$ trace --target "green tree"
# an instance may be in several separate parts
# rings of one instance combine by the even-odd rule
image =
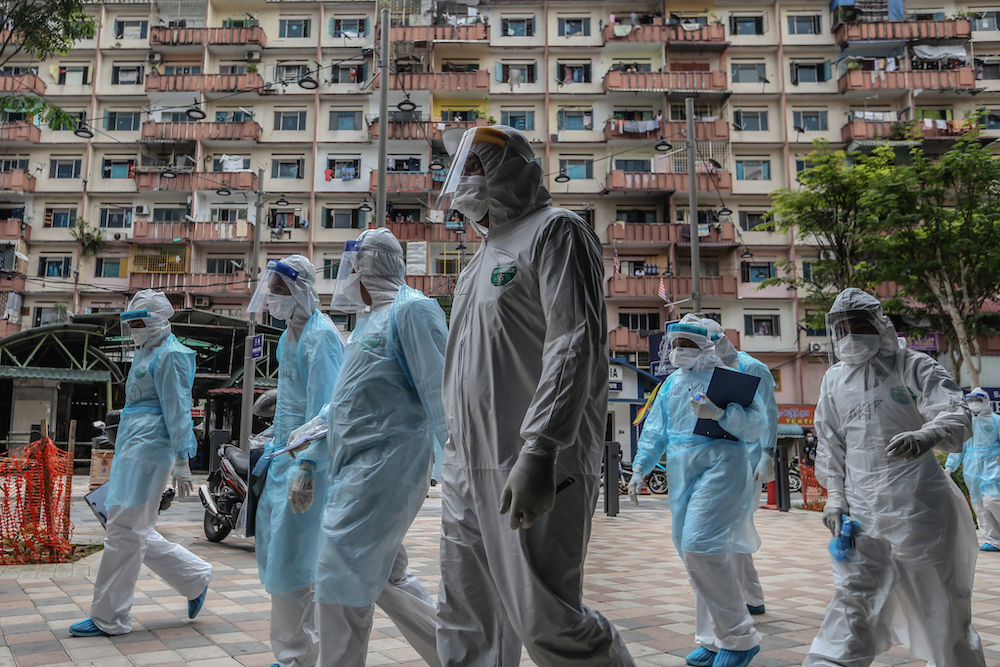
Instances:
[[[88,222],[81,218],[77,218],[70,232],[75,241],[79,244],[80,248],[79,258],[75,280],[73,302],[74,312],[79,312],[79,293],[77,287],[81,275],[85,275],[88,271],[89,265],[88,259],[96,255],[107,245],[101,229],[95,226],[91,226]]]

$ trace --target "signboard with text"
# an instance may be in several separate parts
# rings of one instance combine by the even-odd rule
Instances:
[[[787,405],[778,404],[779,415],[778,424],[793,424],[801,426],[814,426],[815,409],[814,405]]]
[[[918,336],[905,336],[907,341],[907,348],[915,351],[932,352],[937,352],[939,348],[938,334],[934,332]],[[897,334],[902,338],[904,334]]]
[[[650,362],[650,372],[661,382],[665,380],[668,376],[676,370],[669,362],[666,336],[664,332],[648,335]]]
[[[1000,387],[983,387],[984,391],[989,395],[992,406],[993,412],[1000,412]]]
[[[257,334],[252,338],[251,359],[261,359],[263,356],[263,346],[264,338],[263,334]]]
[[[609,391],[614,391],[618,392],[622,391],[623,381],[622,368],[617,364],[609,364]]]

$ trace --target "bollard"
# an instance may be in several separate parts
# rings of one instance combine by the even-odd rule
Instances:
[[[775,460],[775,498],[778,511],[787,512],[791,509],[791,505],[790,492],[788,478],[788,448],[780,445],[776,447]]]
[[[605,480],[604,497],[604,509],[607,516],[616,517],[619,511],[619,462],[621,458],[621,449],[619,443],[614,441],[605,442],[604,461]]]

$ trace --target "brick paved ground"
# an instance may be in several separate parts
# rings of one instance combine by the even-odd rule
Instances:
[[[0,666],[71,665],[110,667],[168,665],[265,667],[273,663],[268,640],[269,600],[258,579],[252,541],[229,538],[221,544],[207,543],[201,531],[202,510],[196,498],[191,498],[164,513],[159,528],[167,538],[183,543],[216,566],[204,611],[193,621],[186,619],[186,602],[144,568],[132,612],[136,620],[132,634],[113,638],[71,638],[67,626],[87,616],[100,553],[72,565],[0,567]],[[693,648],[694,613],[692,596],[682,566],[670,542],[670,513],[664,497],[643,497],[640,509],[624,504],[617,518],[596,516],[586,572],[586,602],[615,622],[642,667],[684,665],[683,656]],[[764,646],[752,665],[774,667],[801,664],[831,595],[831,578],[826,549],[827,537],[816,513],[796,511],[786,514],[760,511],[756,519],[764,544],[756,559],[767,598],[767,614],[756,618]],[[974,612],[991,667],[1000,665],[1000,554],[982,554],[978,565]],[[434,595],[439,577],[437,562],[440,504],[439,493],[435,488],[407,536],[411,567]],[[377,610],[368,665],[423,665],[389,620]],[[103,532],[82,503],[73,504],[76,541],[100,540]],[[900,646],[876,660],[875,665],[921,666]],[[77,486],[82,492],[84,480],[78,477]]]

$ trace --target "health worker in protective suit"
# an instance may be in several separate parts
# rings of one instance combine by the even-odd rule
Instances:
[[[249,313],[268,311],[272,318],[285,321],[285,329],[278,342],[278,383],[273,424],[273,439],[253,470],[258,477],[266,475],[256,512],[256,555],[260,577],[271,597],[270,640],[279,667],[311,667],[316,664],[319,650],[314,613],[314,578],[320,543],[319,536],[323,501],[327,495],[329,472],[328,446],[324,437],[312,441],[294,456],[285,453],[269,461],[265,455],[287,445],[293,431],[321,413],[330,398],[343,360],[344,346],[333,322],[319,310],[315,266],[304,256],[294,255],[268,263],[247,309]]]
[[[443,665],[518,665],[522,641],[534,663],[541,667],[573,665],[613,666],[635,664],[611,622],[582,604],[583,565],[598,493],[607,406],[608,343],[603,287],[604,270],[600,242],[586,223],[573,213],[553,207],[528,140],[513,127],[497,126],[469,129],[451,149],[454,159],[437,205],[441,211],[458,210],[486,239],[457,281],[444,374],[444,402],[449,434],[444,453],[442,496],[441,580],[438,591],[438,648]]]
[[[181,546],[167,541],[155,529],[162,493],[173,470],[181,478],[188,469],[188,459],[198,451],[191,418],[193,383],[196,369],[195,352],[180,343],[171,332],[169,320],[174,311],[166,295],[148,289],[137,292],[121,316],[123,337],[134,344],[134,354],[126,385],[126,401],[120,417],[106,503],[108,511],[106,535],[89,618],[70,626],[72,636],[124,635],[132,631],[130,615],[137,578],[143,563],[188,601],[188,618],[196,618],[204,602],[213,567]]]
[[[767,425],[766,409],[760,392],[747,409],[736,403],[718,407],[705,395],[715,368],[726,366],[715,352],[721,333],[709,333],[709,321],[690,314],[666,329],[671,346],[670,363],[679,369],[665,380],[645,420],[633,466],[629,495],[636,504],[643,477],[665,453],[674,542],[683,560],[695,596],[697,648],[686,657],[687,664],[699,667],[746,667],[759,651],[760,639],[748,610],[731,554],[753,554],[761,543],[752,522],[753,506],[759,494],[759,483],[754,480],[750,457],[751,445],[762,437]],[[698,419],[712,419],[737,440],[718,439],[693,433]]]
[[[401,245],[389,230],[382,228],[363,232],[356,241],[347,243],[339,268],[332,306],[336,311],[361,313],[347,343],[343,367],[332,395],[329,412],[330,438],[329,446],[331,486],[322,521],[322,546],[315,579],[320,645],[319,664],[341,667],[364,666],[375,604],[379,605],[428,665],[439,666],[435,642],[435,604],[419,580],[408,571],[403,539],[428,491],[435,442],[445,437],[441,390],[447,323],[439,303],[405,284],[405,263]]]
[[[766,419],[766,428],[761,437],[749,443],[749,457],[751,467],[754,471],[755,488],[757,492],[752,505],[754,511],[759,507],[762,485],[775,480],[774,459],[777,439],[778,409],[775,393],[774,378],[766,364],[746,352],[737,351],[719,324],[710,318],[702,320],[710,334],[717,335],[716,352],[725,365],[737,371],[761,378],[756,392],[764,404]],[[751,616],[764,614],[766,610],[762,587],[751,554],[732,552],[729,557]]]
[[[859,525],[851,559],[831,559],[836,592],[804,664],[808,667],[865,667],[892,645],[894,635],[916,655],[935,667],[982,667],[985,663],[980,638],[972,624],[971,596],[977,552],[975,530],[967,502],[930,450],[959,451],[971,430],[971,417],[960,390],[944,368],[927,355],[899,346],[895,329],[876,298],[854,287],[839,294],[826,319],[832,350],[839,359],[823,376],[815,421],[819,443],[815,477],[829,491],[823,520],[836,538],[846,517]]]
[[[961,466],[963,476],[985,540],[980,546],[980,551],[1000,552],[1000,454],[1000,415],[993,413],[989,395],[981,388],[976,388],[965,397],[973,418],[973,437],[965,442],[962,452],[950,454],[947,459],[945,471],[950,475]]]

